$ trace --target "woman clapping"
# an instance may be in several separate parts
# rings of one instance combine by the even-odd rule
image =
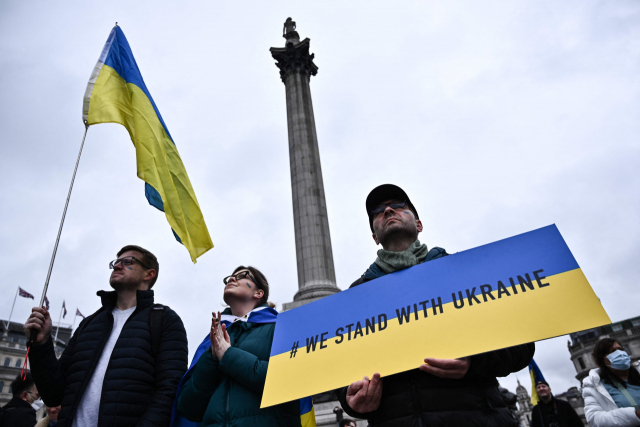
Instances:
[[[300,402],[296,401],[261,409],[260,404],[267,371],[277,312],[268,306],[269,285],[263,274],[255,268],[240,266],[234,270],[232,275],[224,278],[224,300],[229,307],[222,312],[212,313],[210,345],[185,377],[177,398],[177,414],[203,426],[300,426]]]

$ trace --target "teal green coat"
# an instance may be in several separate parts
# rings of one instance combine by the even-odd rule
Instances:
[[[300,404],[298,400],[271,407],[260,409],[260,404],[265,381],[275,325],[243,322],[236,322],[229,327],[228,331],[231,341],[231,346],[220,361],[208,351],[202,355],[179,393],[177,408],[179,413],[188,420],[198,422],[203,426],[253,427],[258,426],[300,426]],[[230,310],[226,309],[224,314],[230,314]]]

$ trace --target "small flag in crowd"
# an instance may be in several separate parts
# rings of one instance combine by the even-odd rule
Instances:
[[[35,299],[35,297],[31,294],[24,290],[20,287],[19,288],[19,296],[26,298],[28,298]]]
[[[45,307],[48,311],[50,307],[50,304],[47,296],[45,296],[44,301]]]
[[[85,317],[79,310],[78,308],[76,311],[76,316],[80,316],[84,319]]]
[[[63,313],[63,317],[62,315],[63,319],[64,319],[67,313],[67,310],[65,305],[65,301],[63,299],[63,307],[62,305]]]
[[[545,379],[537,365],[533,359],[529,365],[529,370],[532,382],[531,402],[533,406],[537,405],[540,399],[537,393],[536,386],[537,381],[545,381]]]

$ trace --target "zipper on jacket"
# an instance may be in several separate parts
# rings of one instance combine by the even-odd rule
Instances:
[[[137,304],[135,309],[133,313],[128,317],[123,326],[118,337],[118,340],[123,331],[126,325],[136,313],[140,311],[139,304]],[[114,322],[114,318],[111,310],[108,314],[111,321],[111,328],[109,334],[106,339],[108,339],[113,331]],[[117,343],[117,339],[116,342],[113,349],[106,368],[105,369],[105,378],[108,371],[109,371],[109,367],[111,362],[111,357],[113,356],[113,352],[116,348]],[[98,427],[100,427],[100,421],[102,417],[103,412],[102,410],[104,405],[100,404],[99,406],[98,421]],[[100,398],[101,396],[101,401],[104,393],[105,382],[103,377]],[[104,351],[104,346],[102,348]]]
[[[91,360],[90,366],[92,370],[90,375],[86,375],[78,394],[79,397],[75,401],[70,414],[71,424],[73,424],[79,404],[83,397],[87,387],[92,378],[99,359],[102,353],[113,328],[113,315],[105,309],[107,320],[110,326],[93,356]],[[100,419],[101,409],[99,409],[98,426],[100,425]]]

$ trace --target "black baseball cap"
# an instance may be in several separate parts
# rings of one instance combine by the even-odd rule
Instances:
[[[407,194],[398,186],[391,184],[383,184],[373,189],[366,198],[366,209],[369,220],[371,230],[373,233],[373,218],[370,213],[374,209],[384,202],[390,200],[406,201],[407,205],[412,211],[417,219],[419,219],[417,211],[411,202]]]
[[[536,381],[536,386],[540,384],[543,384],[547,386],[548,387],[550,387],[547,381],[543,380],[540,380]]]

